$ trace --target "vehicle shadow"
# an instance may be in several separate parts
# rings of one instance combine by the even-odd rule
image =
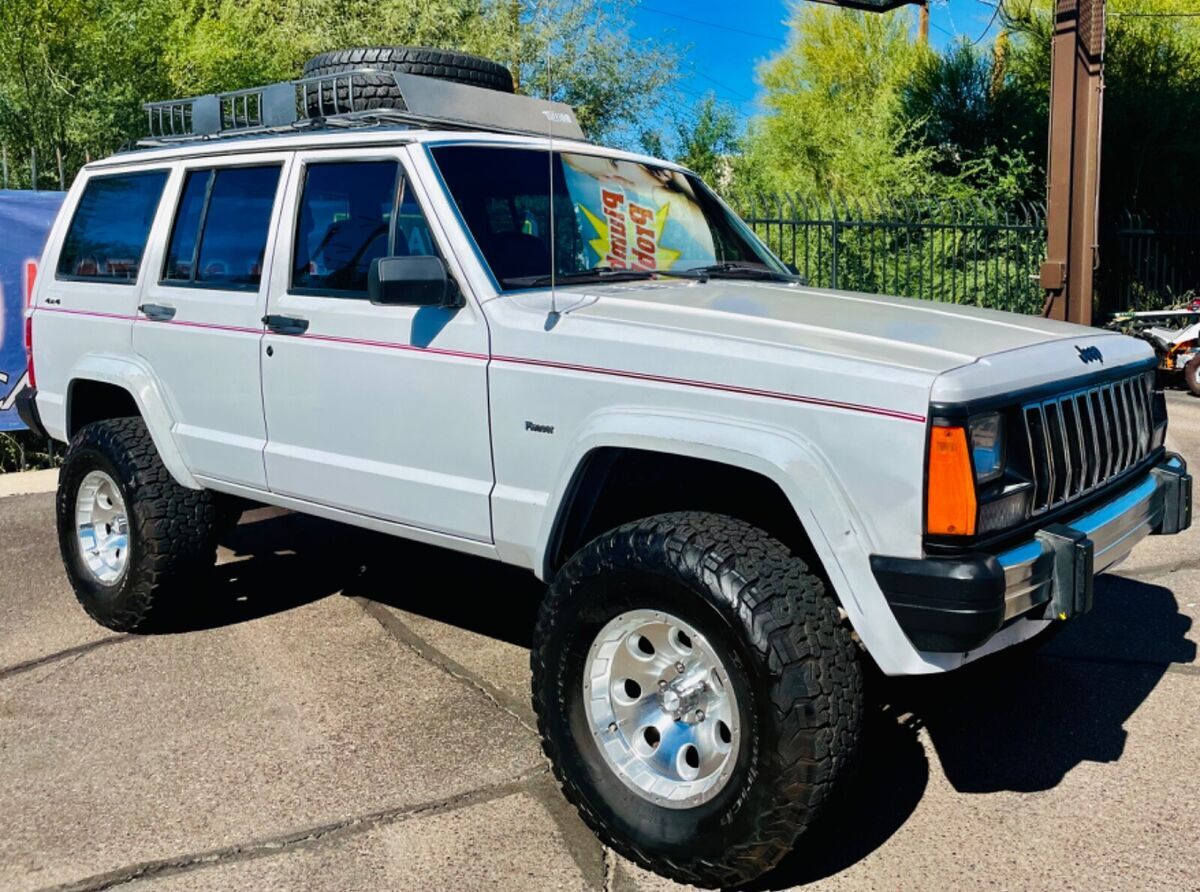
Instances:
[[[867,708],[862,747],[844,783],[820,820],[776,869],[747,888],[760,890],[789,888],[835,875],[873,853],[902,828],[922,801],[932,772],[940,770],[958,793],[1035,792],[1052,789],[1082,762],[1115,762],[1126,746],[1125,723],[1151,693],[1172,665],[1195,663],[1198,649],[1185,637],[1193,621],[1179,612],[1173,592],[1162,586],[1108,574],[1097,579],[1094,611],[1069,623],[1057,638],[1034,654],[1003,653],[946,675],[897,679],[867,672]],[[203,582],[193,606],[170,631],[182,632],[244,622],[298,607],[335,593],[361,597],[512,644],[528,648],[543,585],[526,571],[306,516],[267,511],[251,513],[223,542],[224,559]]]
[[[525,570],[313,517],[272,509],[258,509],[248,513],[234,530],[222,537],[220,563],[196,580],[187,603],[154,628],[156,633],[180,633],[208,629],[257,619],[304,605],[336,593],[351,597],[361,597],[526,648],[530,646],[536,610],[546,586]]]
[[[156,624],[153,632],[167,634],[192,632],[246,622],[299,607],[339,592],[359,571],[371,547],[358,530],[316,518],[269,509],[257,509],[248,513],[237,527],[222,537],[218,565],[196,577],[185,602]]]
[[[1164,587],[1111,575],[1098,578],[1094,611],[1072,622],[1041,651],[1024,655],[1003,653],[947,675],[898,679],[873,674],[868,677],[868,721],[859,766],[838,799],[780,866],[749,888],[782,889],[812,882],[840,872],[870,854],[901,828],[922,799],[931,768],[919,737],[926,737],[947,780],[958,793],[1035,792],[1053,789],[1079,763],[1116,761],[1123,754],[1127,736],[1124,724],[1155,688],[1172,664],[1193,663],[1197,646],[1184,637],[1193,621],[1178,611],[1174,594]]]

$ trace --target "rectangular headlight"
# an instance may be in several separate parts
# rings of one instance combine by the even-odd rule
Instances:
[[[975,476],[978,483],[985,483],[999,478],[1004,472],[1005,454],[1004,419],[999,413],[992,412],[973,417],[969,423],[970,435]]]

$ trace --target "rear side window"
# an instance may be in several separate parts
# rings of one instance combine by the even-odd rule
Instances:
[[[366,297],[368,271],[373,260],[391,254],[394,210],[399,180],[399,164],[393,161],[316,163],[307,166],[297,226],[293,264],[292,286],[294,290],[350,297]],[[401,249],[406,254],[410,235],[421,238],[410,219],[405,227]]]
[[[167,171],[147,171],[90,178],[70,223],[58,262],[57,275],[62,278],[132,284],[136,281],[149,232],[167,177]]]
[[[280,170],[278,165],[189,171],[182,192],[169,245],[163,276],[164,283],[192,284],[215,289],[256,290],[261,280],[267,238]]]

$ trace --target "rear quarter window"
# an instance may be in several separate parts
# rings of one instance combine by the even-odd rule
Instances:
[[[89,180],[73,216],[59,256],[57,274],[59,278],[131,284],[136,282],[148,236],[168,174],[164,169],[94,177]]]

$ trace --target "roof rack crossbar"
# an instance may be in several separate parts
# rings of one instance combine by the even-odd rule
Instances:
[[[572,109],[568,105],[415,75],[365,68],[214,94],[145,103],[149,135],[138,143],[141,147],[252,134],[393,124],[525,134],[544,135],[553,127],[554,135],[570,139],[585,138]],[[401,99],[393,107],[373,109],[364,94],[364,86],[378,86],[381,78],[391,78]]]

